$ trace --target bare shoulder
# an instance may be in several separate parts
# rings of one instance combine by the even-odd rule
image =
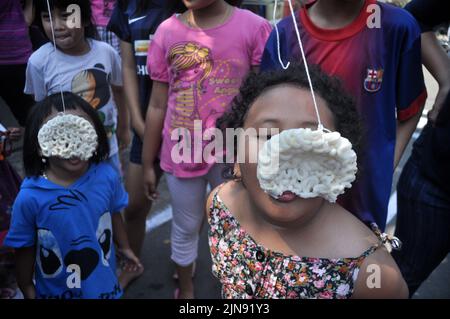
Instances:
[[[374,234],[372,230],[351,213],[338,205],[334,204],[329,204],[325,212],[326,223],[324,223],[328,242],[335,243],[333,247],[333,252],[341,257],[357,257],[368,251],[372,246],[380,246],[365,258],[362,263],[355,284],[353,298],[408,298],[408,289],[397,265],[385,246],[381,244],[380,239]]]
[[[209,217],[210,212],[212,207],[213,201],[216,194],[222,199],[225,197],[228,198],[228,194],[230,191],[230,182],[225,182],[212,189],[207,198],[206,202],[206,206],[205,208],[207,217]]]
[[[366,258],[362,264],[355,284],[354,293],[352,298],[362,299],[367,298],[376,299],[374,298],[393,299],[407,299],[409,294],[407,285],[397,265],[392,257],[384,246],[379,248],[373,253]]]
[[[326,234],[328,242],[337,243],[333,248],[338,257],[355,257],[359,256],[372,246],[373,246],[379,243],[379,239],[372,231],[372,230],[352,214],[337,204],[329,204],[325,211],[326,219],[322,224],[323,229],[322,236]]]

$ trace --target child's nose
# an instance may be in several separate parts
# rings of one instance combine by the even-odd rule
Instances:
[[[54,25],[55,30],[61,30],[66,28],[66,20],[61,18],[61,17],[56,16],[58,17],[55,18]]]

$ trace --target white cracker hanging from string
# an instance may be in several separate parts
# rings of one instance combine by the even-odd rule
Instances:
[[[266,141],[258,155],[257,175],[261,188],[271,196],[277,198],[287,191],[291,192],[302,198],[308,198],[321,197],[330,202],[335,202],[338,196],[345,192],[345,188],[349,188],[356,177],[357,167],[357,160],[356,155],[349,140],[343,137],[337,132],[331,132],[322,125],[303,47],[295,17],[291,1],[289,0],[289,5],[307,76],[319,126],[314,130],[301,128],[286,130]],[[275,25],[277,40],[278,59],[283,69],[287,69],[291,63],[284,64],[281,58],[278,27]],[[275,21],[277,6],[277,0],[275,0],[274,15],[273,15]]]
[[[92,157],[97,148],[98,143],[96,131],[90,122],[83,118],[72,114],[60,114],[45,123],[39,131],[38,136],[39,145],[43,156],[48,157],[55,156],[66,159],[77,158],[83,160],[87,160]]]
[[[274,198],[281,196],[285,191],[289,191],[303,198],[322,197],[330,202],[335,202],[338,196],[344,192],[345,188],[349,188],[354,180],[357,169],[355,153],[350,142],[345,138],[341,137],[338,132],[324,133],[318,130],[300,128],[283,131],[279,134],[274,136],[264,144],[259,154],[257,174],[261,187]],[[279,163],[274,170],[274,164],[277,160],[277,155],[279,159]],[[274,149],[274,145],[278,145],[278,149]]]

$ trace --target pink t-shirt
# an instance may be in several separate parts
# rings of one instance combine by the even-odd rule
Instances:
[[[111,17],[113,10],[115,6],[116,0],[91,0],[91,6],[93,21],[95,25],[95,26],[106,27]]]
[[[224,24],[210,29],[197,29],[188,27],[175,15],[163,22],[157,30],[149,48],[147,66],[152,80],[169,83],[168,105],[164,125],[160,157],[161,161],[161,168],[177,177],[187,178],[205,175],[214,164],[212,156],[207,159],[202,157],[203,150],[211,141],[202,141],[194,146],[194,130],[194,121],[201,120],[202,131],[215,127],[215,122],[228,108],[231,101],[239,91],[240,84],[252,67],[260,64],[263,51],[271,30],[271,26],[268,21],[246,10],[235,8],[232,14]],[[172,132],[177,136],[185,136],[188,129],[190,134],[191,146],[190,154],[184,152],[187,148],[180,149],[179,140],[171,140]],[[181,161],[171,157],[172,149],[176,154],[188,154],[189,159]]]

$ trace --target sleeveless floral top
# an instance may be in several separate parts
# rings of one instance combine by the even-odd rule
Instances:
[[[275,298],[297,298],[342,299],[349,298],[353,295],[354,285],[358,275],[359,269],[364,259],[381,246],[381,242],[371,247],[358,257],[333,259],[292,256],[288,256],[266,249],[255,242],[239,224],[219,197],[218,190],[214,193],[212,204],[209,210],[208,218],[210,226],[209,233],[209,244],[213,264],[212,269],[213,273],[220,281],[222,285],[222,297],[229,299],[245,299],[258,298],[262,299]]]

